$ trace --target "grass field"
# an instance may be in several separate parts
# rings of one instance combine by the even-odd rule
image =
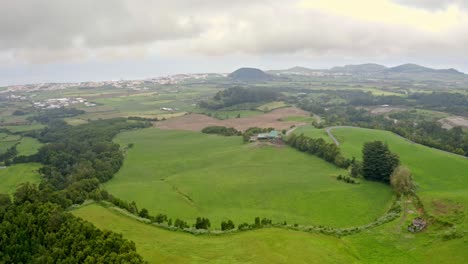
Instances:
[[[192,223],[197,216],[209,217],[215,228],[219,228],[220,220],[231,219],[236,223],[247,222],[251,223],[256,216],[270,218],[275,222],[286,221],[292,223],[337,226],[343,227],[364,224],[371,221],[385,212],[390,204],[392,195],[388,187],[380,183],[367,182],[357,185],[347,184],[336,180],[335,176],[346,173],[314,156],[305,154],[288,147],[258,147],[242,144],[240,137],[222,137],[192,132],[159,130],[154,128],[122,133],[114,140],[124,146],[134,142],[134,147],[128,150],[123,167],[105,187],[113,194],[125,200],[136,201],[140,208],[147,208],[152,214],[164,213],[173,218],[177,217]]]
[[[0,133],[0,153],[4,152],[9,148],[15,145],[15,144],[19,144],[17,146],[18,155],[24,155],[26,156],[31,155],[36,153],[42,144],[37,140],[33,138],[27,137],[22,137],[18,135],[11,135],[3,133]]]
[[[4,128],[5,128],[9,130],[9,131],[13,133],[18,132],[22,132],[26,131],[37,130],[41,129],[45,127],[45,125],[38,123],[33,123],[29,125],[5,126]]]
[[[334,143],[333,142],[326,132],[325,129],[322,129],[316,128],[312,126],[301,126],[303,127],[298,127],[294,132],[296,135],[305,134],[303,135],[308,137],[315,138],[323,138],[326,142],[330,143]]]
[[[40,168],[40,164],[32,163],[26,164],[17,164],[0,170],[0,193],[13,193],[20,184],[26,182],[39,183],[40,179],[39,173],[36,171]]]
[[[133,240],[136,244],[138,253],[151,263],[269,263],[357,263],[358,260],[352,247],[335,237],[271,228],[220,236],[199,236],[178,232],[169,231],[142,223],[119,213],[96,204],[91,204],[73,211],[74,214],[95,224],[98,228],[110,230],[123,234],[125,238]]]

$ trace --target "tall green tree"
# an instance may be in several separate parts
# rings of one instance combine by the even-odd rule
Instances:
[[[399,165],[399,157],[395,154],[390,151],[387,144],[380,141],[374,141],[365,143],[363,149],[363,156],[362,173],[365,178],[370,180],[381,181],[386,183],[390,183],[390,176],[393,172],[395,168]]]

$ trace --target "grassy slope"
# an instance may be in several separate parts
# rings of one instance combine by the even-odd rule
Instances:
[[[356,258],[353,249],[337,238],[327,236],[277,229],[264,229],[223,236],[196,236],[189,234],[165,230],[145,224],[95,204],[91,204],[73,211],[74,214],[95,224],[98,228],[111,230],[123,234],[125,238],[132,240],[136,243],[137,250],[149,263],[356,263]]]
[[[330,143],[334,143],[333,142],[329,137],[325,130],[326,129],[319,129],[312,126],[301,126],[303,127],[298,127],[294,132],[296,135],[305,134],[303,135],[308,137],[315,138],[323,138],[326,142]]]
[[[302,153],[290,148],[264,147],[260,148],[242,144],[240,137],[223,137],[183,131],[164,131],[151,128],[143,130],[122,133],[115,140],[122,145],[134,142],[134,147],[128,151],[124,165],[117,175],[104,187],[112,193],[126,200],[135,200],[139,206],[149,209],[152,214],[165,213],[173,218],[182,218],[192,223],[197,216],[209,217],[215,227],[219,228],[220,221],[231,218],[235,223],[250,222],[257,216],[270,218],[277,222],[285,220],[290,223],[342,226],[352,226],[367,223],[379,216],[389,207],[391,193],[388,187],[378,183],[366,182],[359,185],[352,185],[337,181],[334,177],[343,171],[313,156]]]
[[[15,191],[19,184],[26,182],[37,183],[40,181],[40,177],[37,171],[40,167],[40,164],[32,163],[28,163],[26,164],[19,164],[8,167],[4,169],[0,169],[0,193],[12,193]]]

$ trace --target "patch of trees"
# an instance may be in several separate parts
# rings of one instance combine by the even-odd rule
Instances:
[[[351,160],[343,157],[339,149],[335,144],[331,143],[327,143],[324,139],[320,138],[316,139],[305,136],[302,134],[298,136],[293,134],[287,138],[286,143],[291,146],[303,152],[306,152],[310,154],[315,155],[323,159],[328,162],[332,163],[341,168],[348,168],[351,164]]]
[[[85,112],[85,111],[73,108],[59,108],[55,109],[50,109],[44,110],[40,112],[36,115],[28,119],[30,120],[39,122],[45,124],[46,124],[52,121],[53,120],[55,120],[63,118],[72,117],[86,113]]]
[[[242,135],[242,132],[237,130],[234,128],[230,128],[222,126],[210,126],[202,129],[202,133],[211,134],[216,134],[226,136],[238,136]]]
[[[413,182],[412,175],[409,169],[403,166],[398,166],[393,172],[390,177],[390,183],[394,192],[398,194],[399,195],[407,195],[412,194],[416,191],[417,185]]]
[[[128,120],[142,121],[145,122],[155,122],[160,120],[157,117],[153,118],[148,118],[136,116],[132,116],[128,117]]]
[[[12,114],[12,115],[17,116],[22,116],[27,114],[25,111],[21,110],[17,109],[19,110],[15,110]]]
[[[224,231],[231,230],[235,229],[235,226],[232,220],[228,220],[226,221],[222,221],[221,224],[221,230]]]
[[[344,176],[340,174],[340,175],[337,176],[337,180],[342,181],[346,183],[354,184],[358,184],[360,182],[358,182],[354,179],[348,176]]]
[[[259,88],[251,89],[239,87],[232,87],[225,90],[218,92],[211,100],[205,101],[201,101],[199,104],[200,107],[210,109],[219,109],[239,104],[247,103],[260,102],[269,102],[278,100],[280,96],[279,92],[272,91],[265,89]]]
[[[142,257],[137,254],[134,243],[123,238],[122,235],[107,231],[101,231],[90,224],[64,211],[64,209],[55,204],[48,202],[41,202],[37,200],[37,193],[23,193],[24,189],[16,192],[14,201],[9,200],[8,195],[1,195],[0,200],[0,263],[144,263]]]
[[[40,148],[37,154],[29,157],[16,157],[13,162],[28,162],[32,161],[39,162],[43,164],[39,171],[42,175],[44,181],[42,185],[47,186],[56,191],[60,191],[70,202],[78,204],[83,202],[86,198],[87,194],[97,188],[101,182],[104,182],[113,177],[123,163],[123,155],[118,144],[112,142],[112,138],[118,133],[123,130],[147,127],[148,123],[136,122],[128,122],[123,118],[92,121],[90,123],[77,126],[71,126],[60,120],[54,120],[43,130],[34,134],[41,142],[47,143]],[[64,203],[64,207],[69,203]]]
[[[400,162],[398,156],[390,151],[387,144],[380,141],[375,141],[371,142],[364,143],[363,152],[362,174],[365,179],[379,181],[387,183],[390,183],[390,177],[395,169],[397,168]]]
[[[204,229],[206,230],[210,228],[211,224],[209,219],[208,218],[198,217],[197,216],[194,226],[197,229]]]

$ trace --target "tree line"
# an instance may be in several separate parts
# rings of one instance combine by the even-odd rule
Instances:
[[[352,160],[345,158],[340,152],[339,148],[335,144],[331,143],[327,143],[324,139],[320,138],[313,138],[305,136],[302,133],[298,136],[293,133],[286,139],[286,143],[292,147],[297,149],[303,152],[306,152],[310,154],[315,155],[323,159],[328,162],[332,163],[341,168],[347,168],[352,164]]]

